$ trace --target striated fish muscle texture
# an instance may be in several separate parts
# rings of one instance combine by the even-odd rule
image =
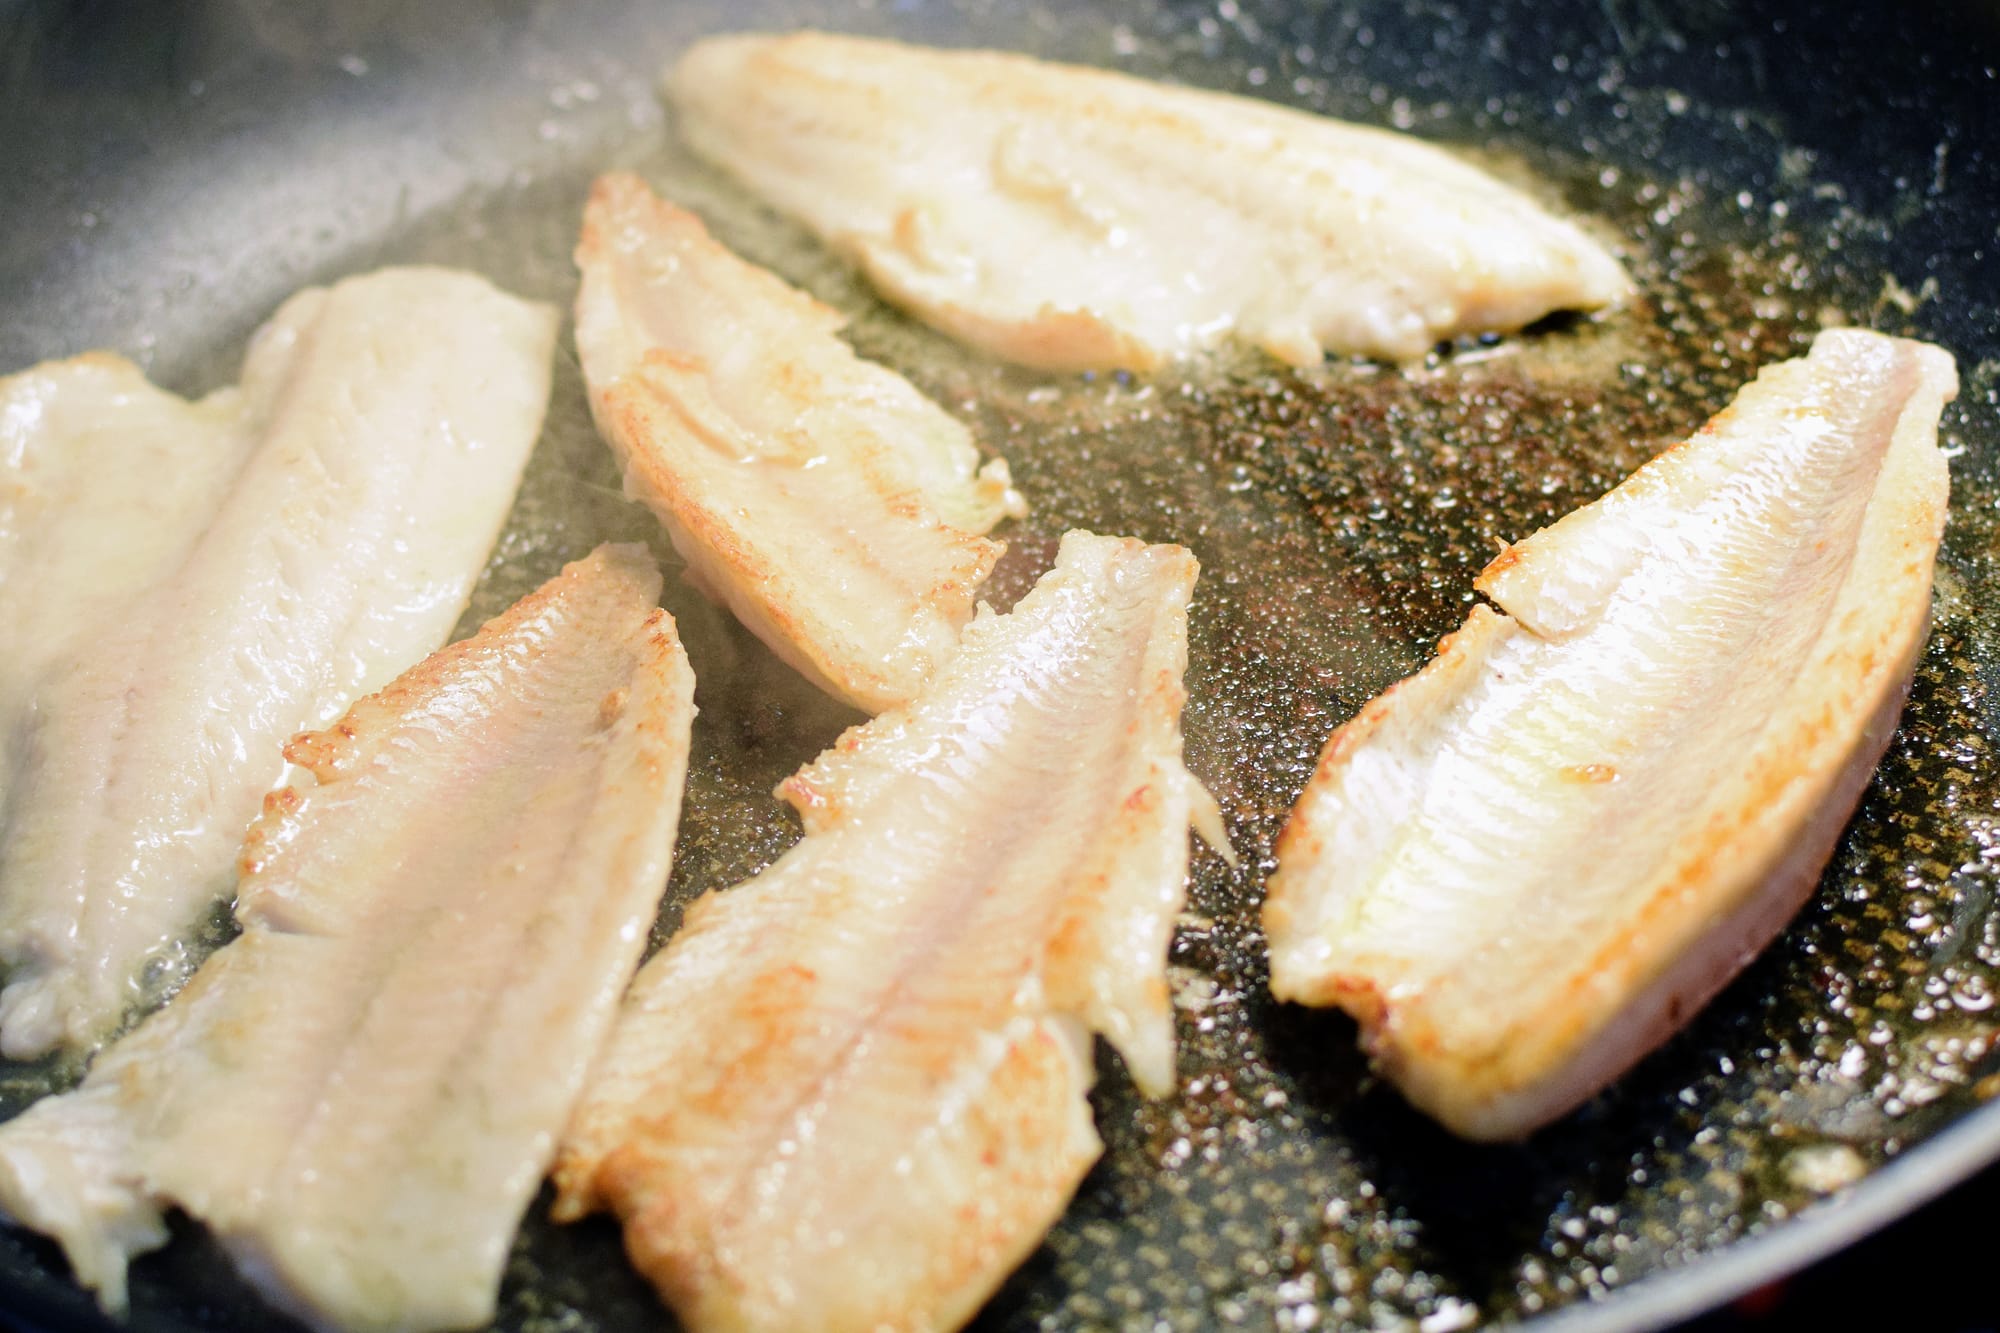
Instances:
[[[1452,337],[1520,328],[1553,311],[1613,306],[1632,290],[1620,264],[1584,231],[1480,170],[1408,135],[1351,125],[1255,99],[1157,84],[1124,75],[991,52],[932,50],[885,41],[810,33],[718,36],[694,44],[666,74],[666,92],[689,144],[857,263],[888,299],[954,337],[1001,359],[1055,370],[1149,369],[1232,338],[1299,366],[1332,352],[1410,361]]]
[[[982,583],[1004,546],[982,536],[1006,514],[1023,512],[1002,460],[981,465],[967,429],[893,372],[857,357],[836,335],[843,317],[718,245],[695,216],[658,199],[635,176],[610,174],[593,189],[576,258],[583,277],[577,303],[577,341],[596,422],[625,470],[628,490],[657,513],[696,580],[784,659],[831,694],[871,713],[911,699],[951,655]]]
[[[231,860],[261,797],[282,774],[282,743],[299,728],[323,724],[438,646],[455,625],[508,511],[547,401],[555,312],[502,293],[474,275],[437,269],[389,269],[294,295],[254,337],[240,387],[188,405],[143,385],[129,366],[103,357],[45,367],[8,382],[8,397],[37,404],[31,416],[9,416],[0,600],[45,634],[0,668],[0,722],[9,728],[0,830],[0,1051],[13,1058],[95,1043],[147,994],[147,965],[171,966],[182,940],[229,887]]]
[[[138,367],[116,354],[97,352],[38,366],[0,381],[0,636],[0,746],[19,745],[36,687],[49,668],[85,636],[117,616],[186,554],[211,520],[214,507],[256,442],[241,388],[231,386],[193,403],[150,385]],[[0,811],[19,758],[9,750],[0,764]]]
[[[1352,1011],[1375,1060],[1416,1104],[1471,1138],[1517,1137],[1578,1104],[1674,1030],[1777,933],[1811,891],[1893,730],[1929,624],[1932,572],[1950,485],[1935,431],[1957,381],[1950,355],[1926,344],[1851,329],[1820,333],[1808,356],[1767,369],[1709,424],[1599,500],[1508,549],[1477,580],[1500,610],[1478,607],[1423,671],[1379,697],[1332,737],[1282,839],[1264,913],[1277,996]]]
[[[1186,611],[1197,565],[1182,548],[1070,533],[1054,567],[1008,616],[980,613],[957,656],[918,701],[854,730],[780,788],[805,821],[805,839],[760,876],[695,904],[681,933],[641,971],[557,1160],[558,1216],[615,1210],[634,1260],[692,1329],[935,1329],[961,1324],[1046,1232],[1101,1149],[1089,1114],[1090,1032],[1107,1035],[1144,1092],[1164,1096],[1175,1082],[1165,953],[1183,897],[1191,821],[1220,846],[1213,803],[1180,761]]]
[[[165,1242],[162,1212],[176,1206],[206,1224],[248,1279],[276,1305],[318,1327],[384,1330],[462,1328],[488,1323],[511,1237],[540,1180],[647,936],[667,877],[686,766],[693,683],[671,621],[656,607],[660,576],[642,547],[600,547],[467,640],[440,651],[320,732],[298,735],[286,751],[312,778],[272,793],[243,845],[236,915],[243,933],[209,958],[175,1000],[103,1052],[79,1089],[41,1101],[0,1129],[0,1206],[13,1221],[59,1239],[78,1277],[113,1311],[124,1307],[126,1261]]]

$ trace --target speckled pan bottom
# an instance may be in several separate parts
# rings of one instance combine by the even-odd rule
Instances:
[[[1472,576],[1497,548],[1598,495],[1727,401],[1758,366],[1799,353],[1826,322],[1924,330],[1930,294],[1896,285],[1898,228],[1917,215],[1871,216],[1774,126],[1636,79],[1610,42],[1551,57],[1584,91],[1572,107],[1494,72],[1463,82],[1488,35],[1446,10],[1384,8],[1398,26],[1435,17],[1407,58],[1371,56],[1393,24],[1228,4],[1150,9],[1125,24],[1046,18],[1027,46],[1252,91],[1483,147],[1503,171],[1533,173],[1547,197],[1599,218],[1626,249],[1644,297],[1606,322],[1557,321],[1522,338],[1462,348],[1409,372],[1346,364],[1300,374],[1245,360],[1155,380],[1039,378],[966,362],[942,341],[883,309],[838,265],[657,135],[417,221],[382,242],[379,259],[431,259],[479,267],[516,289],[567,300],[575,213],[596,166],[634,165],[733,244],[855,315],[854,342],[930,390],[1009,460],[1031,506],[991,587],[1003,607],[1030,585],[1069,526],[1186,543],[1201,559],[1185,725],[1190,765],[1220,799],[1244,868],[1202,853],[1172,966],[1182,1042],[1178,1096],[1147,1105],[1107,1055],[1095,1101],[1107,1151],[1062,1223],[980,1317],[981,1328],[1336,1327],[1415,1321],[1428,1333],[1555,1308],[1689,1260],[1810,1206],[2000,1092],[2000,915],[1993,906],[2000,783],[1987,681],[2000,667],[1994,364],[1962,360],[1965,390],[1944,423],[1955,487],[1934,626],[1902,727],[1813,901],[1789,932],[1681,1035],[1603,1097],[1525,1145],[1475,1148],[1438,1131],[1368,1073],[1347,1019],[1272,1004],[1255,916],[1272,844],[1326,734],[1376,692],[1417,667],[1467,610]],[[724,617],[670,586],[701,687],[691,783],[662,939],[694,895],[754,874],[797,836],[769,789],[857,718],[815,695]],[[604,538],[650,538],[671,569],[677,562],[646,515],[622,499],[566,348],[547,435],[466,629]],[[502,1295],[502,1327],[534,1330],[659,1327],[665,1316],[621,1258],[608,1222],[557,1231],[535,1216],[521,1232]],[[255,1326],[262,1315],[189,1227],[182,1240],[135,1271],[140,1318]],[[61,1075],[15,1068],[0,1091],[15,1106]],[[1501,72],[1547,58],[1508,54]]]

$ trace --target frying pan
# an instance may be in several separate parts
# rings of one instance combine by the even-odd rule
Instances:
[[[852,314],[856,346],[908,373],[1010,460],[1033,506],[991,588],[1003,607],[1030,584],[1069,525],[1187,542],[1205,563],[1192,632],[1189,762],[1221,799],[1244,864],[1236,874],[1203,853],[1172,964],[1182,1047],[1179,1095],[1146,1105],[1106,1056],[1094,1100],[1108,1150],[1063,1221],[981,1315],[980,1328],[1341,1327],[1410,1319],[1431,1332],[1514,1318],[1561,1330],[1648,1328],[1686,1316],[1825,1253],[2000,1157],[2000,915],[2000,694],[2000,437],[1994,402],[2000,353],[2000,168],[1983,136],[2000,123],[2000,28],[1994,8],[1603,0],[1060,3],[1056,0],[761,0],[755,3],[174,0],[0,4],[0,370],[101,345],[123,350],[184,393],[230,380],[246,333],[295,287],[392,260],[463,263],[522,293],[567,302],[576,211],[596,169],[633,164],[745,252]],[[1495,547],[1592,498],[1725,402],[1744,379],[1838,320],[1922,335],[1957,353],[1966,387],[1944,422],[1955,487],[1933,632],[1902,728],[1811,904],[1787,933],[1680,1036],[1589,1106],[1519,1146],[1454,1142],[1368,1074],[1347,1019],[1270,1003],[1254,916],[1272,842],[1324,736],[1464,617],[1472,575]],[[1465,345],[1408,372],[1340,363],[1300,374],[1244,358],[1158,378],[1041,378],[977,363],[879,304],[836,261],[677,149],[651,84],[661,61],[703,32],[811,24],[943,44],[1001,46],[1258,95],[1457,144],[1607,228],[1645,288],[1636,308],[1600,323],[1554,320],[1523,338]],[[702,685],[689,805],[660,937],[695,893],[753,874],[797,836],[768,789],[852,721],[685,590],[670,590]],[[621,500],[566,355],[547,432],[468,626],[603,537],[657,537],[649,518]],[[510,1330],[657,1327],[670,1320],[623,1262],[609,1223],[552,1229],[535,1209],[508,1263],[499,1323]],[[133,1326],[161,1330],[274,1325],[197,1227],[181,1226],[171,1247],[135,1267]],[[47,1244],[0,1230],[0,1292],[19,1320],[51,1328],[101,1323]],[[9,1113],[77,1074],[57,1063],[0,1068],[0,1110]]]

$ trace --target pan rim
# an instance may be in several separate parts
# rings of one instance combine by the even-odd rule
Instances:
[[[1873,1171],[1854,1186],[1804,1210],[1764,1232],[1724,1244],[1682,1265],[1661,1268],[1599,1299],[1581,1301],[1521,1322],[1538,1333],[1652,1333],[1715,1311],[1763,1285],[1789,1277],[1909,1215],[2000,1160],[2000,1102],[1982,1108],[1931,1134],[1915,1147]]]
[[[1501,1321],[1548,1333],[1630,1333],[1669,1327],[1716,1309],[1762,1285],[1790,1276],[1915,1212],[1987,1165],[2000,1161],[2000,1101],[1964,1111],[1852,1185],[1762,1229],[1614,1286],[1597,1298],[1571,1298],[1567,1303],[1531,1316],[1522,1313]],[[112,1330],[122,1326],[98,1315],[96,1308],[59,1265],[34,1289],[0,1274],[0,1326],[18,1319],[27,1330],[45,1333],[82,1327]],[[0,0],[0,24],[29,14],[31,0]]]

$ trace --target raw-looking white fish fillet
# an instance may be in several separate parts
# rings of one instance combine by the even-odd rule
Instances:
[[[42,365],[0,380],[0,665],[0,812],[16,760],[8,756],[37,681],[77,640],[115,615],[182,559],[202,531],[257,438],[241,391],[231,386],[194,403],[153,387],[130,360],[98,351]]]
[[[1006,514],[1024,512],[1002,460],[982,466],[967,429],[891,371],[859,358],[836,336],[843,317],[716,244],[695,216],[657,198],[634,176],[614,173],[597,181],[587,208],[576,260],[583,274],[576,312],[578,346],[595,419],[626,472],[628,490],[656,512],[698,581],[789,663],[831,694],[871,713],[913,698],[954,650],[979,586],[1004,546],[980,537]]]
[[[696,903],[679,935],[641,971],[567,1135],[555,1172],[560,1219],[608,1207],[623,1218],[628,1252],[691,1329],[945,1329],[964,1321],[1052,1225],[1100,1149],[1088,1109],[1090,1031],[1106,1034],[1145,1093],[1164,1096],[1174,1086],[1173,1035],[1164,959],[1184,891],[1190,822],[1224,848],[1213,803],[1180,761],[1186,609],[1198,568],[1185,549],[1071,532],[1052,571],[1005,617],[982,610],[937,683],[914,703],[853,730],[779,789],[805,821],[806,838],[761,876]]]
[[[1373,701],[1331,739],[1283,837],[1264,912],[1276,995],[1353,1012],[1372,1056],[1413,1101],[1459,1133],[1484,1140],[1519,1136],[1576,1105],[1669,1035],[1778,932],[1809,894],[1893,731],[1929,623],[1931,578],[1950,485],[1935,431],[1957,384],[1951,356],[1929,344],[1839,329],[1819,334],[1809,356],[1767,369],[1707,426],[1599,500],[1510,548],[1477,581],[1505,614],[1480,606],[1423,671]]]
[[[210,903],[228,891],[231,859],[260,798],[281,775],[280,745],[294,730],[323,723],[443,642],[458,618],[507,513],[546,406],[557,315],[462,272],[393,268],[294,295],[253,339],[238,394],[220,404],[251,437],[244,460],[217,492],[199,497],[202,530],[162,543],[154,578],[42,667],[20,712],[0,826],[0,957],[8,972],[0,1003],[0,1053],[17,1058],[98,1041],[145,992],[143,967],[170,955]],[[87,501],[76,512],[98,534],[120,526],[109,505]]]
[[[113,1311],[123,1308],[127,1259],[163,1243],[162,1210],[175,1205],[207,1224],[252,1283],[278,1306],[319,1327],[376,1330],[468,1328],[491,1320],[503,1261],[641,951],[667,879],[685,772],[694,685],[671,621],[656,608],[660,576],[642,547],[600,547],[467,640],[443,650],[349,711],[334,727],[294,738],[286,753],[316,779],[272,793],[244,843],[236,913],[244,933],[210,957],[176,999],[102,1053],[80,1089],[42,1101],[0,1129],[0,1205],[14,1221],[59,1239],[78,1277]]]
[[[1613,306],[1632,291],[1620,264],[1582,229],[1455,157],[1409,136],[1351,125],[1254,99],[1155,84],[1120,74],[989,52],[931,50],[892,42],[811,33],[719,36],[696,43],[666,74],[665,89],[688,143],[857,263],[887,298],[952,336],[1003,359],[1046,369],[1149,369],[1232,337],[1297,366],[1317,363],[1326,351],[1409,361],[1453,336],[1519,328],[1555,310]]]

